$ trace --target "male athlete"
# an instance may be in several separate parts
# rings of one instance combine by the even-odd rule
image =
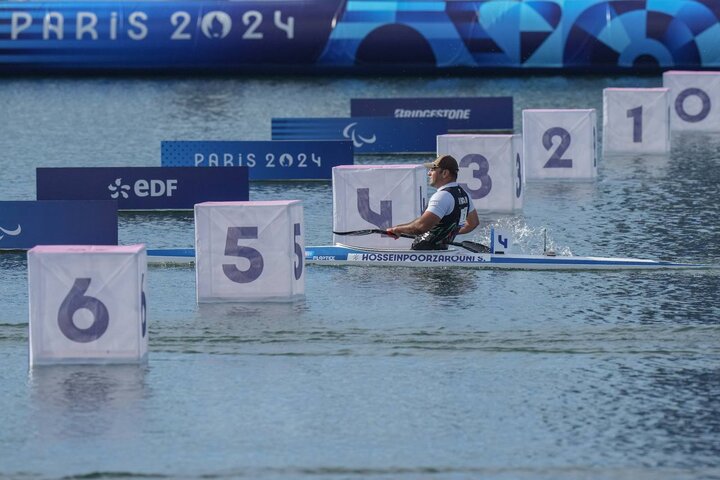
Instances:
[[[423,165],[429,169],[430,185],[438,189],[431,197],[427,208],[421,216],[411,222],[391,227],[386,230],[387,234],[397,239],[400,234],[406,234],[417,235],[412,245],[412,250],[434,250],[447,249],[447,244],[453,241],[456,235],[469,233],[478,226],[479,222],[476,210],[469,195],[457,182],[457,176],[459,169],[457,161],[451,155],[442,155],[432,162]]]

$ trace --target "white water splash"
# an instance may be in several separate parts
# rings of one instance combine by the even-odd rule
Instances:
[[[573,256],[570,247],[558,245],[551,235],[551,232],[546,232],[546,227],[541,226],[537,227],[532,227],[526,224],[523,218],[509,217],[499,218],[484,227],[478,229],[471,240],[489,245],[491,232],[491,227],[502,229],[511,233],[511,243],[510,252],[518,254],[524,254],[541,255],[548,251],[554,251],[557,255],[566,256]]]

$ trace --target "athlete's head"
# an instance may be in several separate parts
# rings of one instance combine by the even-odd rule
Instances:
[[[456,181],[459,169],[457,161],[450,155],[440,155],[432,162],[423,164],[425,167],[429,169],[430,185],[434,187],[440,187],[448,183]]]

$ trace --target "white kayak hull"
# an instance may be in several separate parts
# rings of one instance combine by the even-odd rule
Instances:
[[[453,247],[443,251],[388,250],[384,251],[358,248],[341,245],[332,246],[309,246],[305,248],[305,260],[306,264],[345,266],[391,266],[414,267],[447,267],[536,270],[583,270],[664,269],[702,269],[715,268],[710,265],[682,263],[634,258],[533,255],[501,254],[480,254]],[[148,263],[155,264],[189,264],[195,261],[195,249],[148,249]]]

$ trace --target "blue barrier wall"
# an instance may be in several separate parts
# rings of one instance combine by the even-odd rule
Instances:
[[[118,227],[117,200],[97,200],[86,201],[64,200],[51,200],[49,201],[0,201],[0,250],[30,249],[37,245],[118,245]]]
[[[346,139],[340,141],[161,141],[161,163],[163,167],[236,167],[243,166],[247,168],[250,180],[331,180],[333,167],[341,165],[350,165],[354,163],[352,142]]]
[[[249,197],[248,172],[247,167],[240,167],[222,171],[213,168],[161,167],[77,167],[59,168],[36,168],[36,188],[38,200],[116,200],[118,210],[193,210],[195,204],[210,201],[247,201]]]
[[[637,69],[652,71],[669,68],[695,69],[720,67],[720,0],[456,0],[452,1],[410,0],[395,1],[363,0],[118,1],[0,1],[0,73],[40,70],[127,70],[266,71],[374,71],[403,72],[418,69],[439,70],[460,68],[472,70],[571,69],[606,71]]]

